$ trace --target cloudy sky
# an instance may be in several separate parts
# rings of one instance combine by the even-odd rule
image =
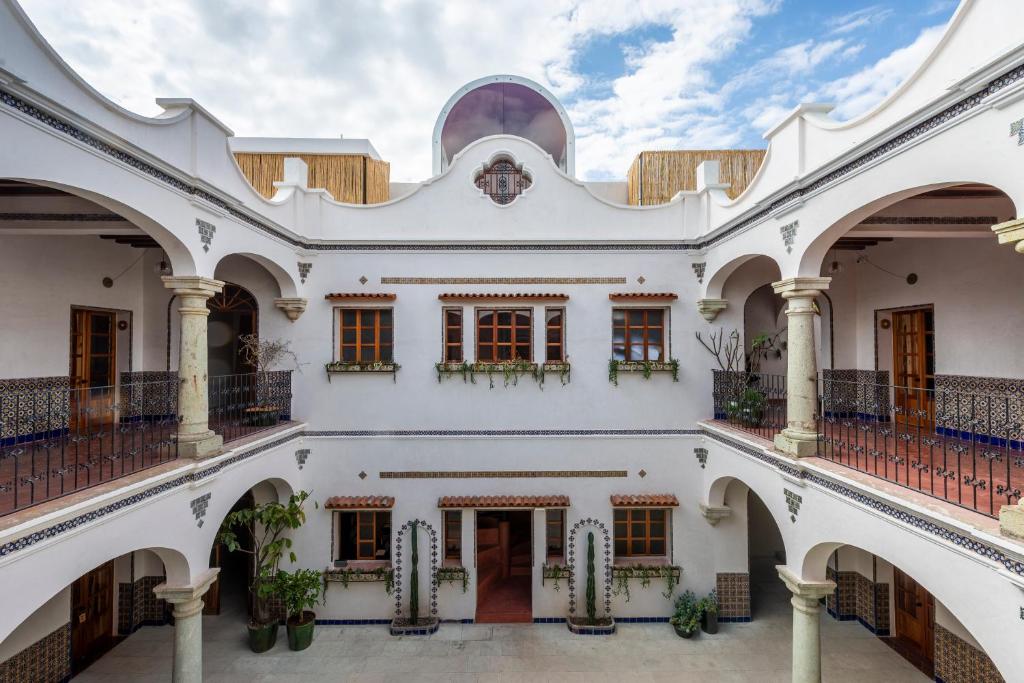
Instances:
[[[96,88],[125,107],[144,114],[156,113],[155,97],[193,97],[241,136],[369,138],[392,167],[392,180],[420,180],[430,175],[430,138],[437,113],[453,92],[469,80],[495,73],[520,74],[544,84],[561,99],[576,127],[578,176],[591,179],[622,178],[636,152],[646,149],[764,147],[762,134],[798,102],[821,101],[836,103],[835,117],[847,119],[868,110],[910,74],[937,41],[956,6],[955,0],[892,0],[873,3],[853,0],[526,0],[510,3],[449,0],[122,0],[21,0],[29,16],[63,57]]]

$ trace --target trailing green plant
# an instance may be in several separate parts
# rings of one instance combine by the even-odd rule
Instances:
[[[290,573],[282,569],[277,572],[274,583],[275,593],[283,601],[288,618],[298,622],[302,621],[303,613],[307,610],[312,611],[317,604],[321,602],[324,594],[324,588],[320,572],[310,569],[300,569]]]
[[[390,596],[393,591],[393,583],[394,573],[393,569],[385,567],[379,567],[372,569],[352,568],[330,569],[324,574],[325,582],[333,581],[337,581],[341,583],[343,588],[347,589],[352,581],[361,582],[364,576],[372,577],[371,581],[384,583],[386,592]]]
[[[555,591],[560,591],[560,580],[571,575],[571,570],[568,566],[556,564],[545,564],[542,568],[542,583],[546,583],[547,579],[554,581],[552,586]]]
[[[394,382],[397,382],[397,371],[401,368],[400,364],[382,361],[364,362],[333,361],[325,364],[325,369],[328,374],[329,382],[331,374],[339,374],[349,372],[355,373],[364,372],[387,372],[391,374]]]
[[[464,383],[468,382],[475,383],[475,378],[473,370],[473,365],[465,361],[459,363],[440,362],[434,364],[437,373],[438,383],[441,383],[444,377],[451,377],[461,374]]]
[[[597,620],[596,597],[595,558],[595,553],[594,536],[593,532],[588,532],[588,539],[587,566],[586,592],[586,607],[588,622],[589,625],[596,625]]]
[[[668,371],[674,382],[679,382],[679,370],[680,364],[678,359],[670,358],[666,361],[624,361],[611,358],[608,365],[608,381],[618,387],[618,378],[619,372],[640,372],[645,380],[649,380],[655,372]]]
[[[670,369],[671,375],[674,382],[679,382],[679,370],[680,364],[678,359],[674,358],[670,358],[668,362]]]
[[[275,591],[275,579],[281,560],[287,551],[291,563],[296,561],[295,553],[291,551],[292,540],[284,535],[286,531],[299,528],[306,520],[304,504],[310,494],[303,490],[290,496],[287,504],[273,501],[228,513],[218,534],[219,541],[225,545],[230,552],[243,552],[253,557],[250,579],[250,598],[252,602],[253,621],[259,626],[271,621],[268,601]],[[245,546],[239,538],[239,530],[244,530],[249,542]]]
[[[625,602],[629,602],[631,598],[629,583],[630,576],[627,572],[619,571],[613,573],[614,580],[613,593],[616,597],[623,594],[625,597]]]
[[[671,599],[675,587],[678,583],[678,575],[682,570],[676,566],[644,565],[636,564],[628,567],[614,567],[613,572],[613,594],[617,596],[624,595],[626,603],[630,601],[631,597],[629,581],[633,579],[640,580],[642,589],[650,587],[653,578],[664,578],[666,583],[666,590],[661,594],[667,599]]]
[[[614,386],[618,386],[618,369],[620,361],[613,358],[609,359],[608,370],[608,379]]]
[[[692,591],[687,590],[682,594],[678,596],[674,604],[674,610],[673,614],[670,618],[670,623],[685,632],[691,633],[696,631],[699,627],[701,615],[701,606],[695,595]]]
[[[410,618],[410,624],[414,625],[418,624],[419,609],[419,585],[418,562],[418,524],[414,523],[411,528],[411,533],[410,537],[411,551],[410,598],[409,610]]]

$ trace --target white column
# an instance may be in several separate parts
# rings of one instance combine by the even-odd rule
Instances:
[[[204,605],[202,597],[207,591],[219,572],[219,568],[210,568],[198,576],[197,580],[186,586],[169,586],[165,583],[154,588],[154,592],[157,597],[172,604],[175,624],[172,679],[172,683],[202,683],[202,612]]]
[[[223,443],[223,438],[209,429],[207,320],[209,313],[206,300],[223,290],[224,282],[200,276],[164,276],[164,286],[172,290],[179,300],[180,328],[178,413],[181,419],[177,435],[179,455],[196,458],[203,457],[217,451]]]
[[[817,387],[816,344],[814,334],[815,298],[828,287],[831,277],[801,277],[786,279],[772,284],[774,291],[787,300],[787,427],[775,437],[775,445],[779,450],[797,457],[816,455],[817,433],[816,419],[818,404]]]
[[[1015,504],[1001,506],[999,515],[1000,531],[1004,535],[1019,539],[1024,540],[1024,498]],[[999,244],[1012,244],[1017,253],[1024,254],[1024,218],[1020,218],[992,226],[992,230],[997,234]]]
[[[781,578],[793,595],[791,602],[793,608],[792,683],[821,683],[820,613],[819,600],[835,591],[835,583],[831,581],[805,581],[794,574],[785,566],[780,565],[776,567]]]

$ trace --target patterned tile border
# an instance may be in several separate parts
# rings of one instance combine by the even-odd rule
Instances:
[[[838,482],[830,480],[812,472],[796,468],[783,459],[768,452],[728,438],[706,429],[704,434],[709,438],[751,456],[788,475],[840,495],[884,515],[987,559],[1014,574],[1024,577],[1024,561],[1017,560],[998,548],[900,508]]]
[[[799,201],[823,188],[836,184],[843,177],[878,160],[937,128],[957,119],[980,106],[986,98],[999,92],[1024,78],[1024,64],[1014,68],[991,80],[984,88],[960,100],[803,187],[788,192],[780,191],[738,218],[700,241],[683,241],[665,244],[641,243],[608,244],[596,243],[549,243],[545,244],[497,243],[425,245],[419,244],[350,244],[305,242],[237,207],[234,203],[158,168],[152,164],[100,140],[82,129],[8,91],[0,89],[0,104],[15,110],[114,159],[150,176],[178,191],[208,202],[241,221],[290,244],[311,251],[501,251],[514,250],[537,251],[682,251],[705,249],[763,220],[781,208]]]
[[[627,470],[605,470],[601,471],[579,470],[537,471],[524,470],[522,471],[383,471],[379,473],[379,478],[384,479],[460,479],[481,478],[485,479],[524,478],[607,478],[628,477]]]
[[[495,285],[546,285],[550,284],[587,285],[626,284],[628,278],[622,277],[380,277],[380,284],[403,285],[467,285],[472,284]]]
[[[603,588],[604,606],[604,615],[611,615],[611,608],[613,577],[613,565],[611,536],[605,524],[597,519],[588,517],[577,522],[569,532],[567,546],[568,550],[567,563],[570,573],[568,580],[569,616],[575,616],[577,603],[576,594],[576,554],[577,548],[576,535],[582,529],[593,527],[601,534],[602,539],[595,539],[595,545],[603,540],[604,574]],[[581,554],[589,552],[581,549]]]
[[[520,430],[314,430],[304,432],[304,436],[311,437],[398,437],[421,436],[458,437],[465,436],[483,436],[487,437],[500,436],[669,436],[702,435],[706,432],[701,429],[535,429],[522,429]]]
[[[6,660],[0,663],[0,681],[13,683],[31,681],[35,682],[68,681],[71,677],[71,626],[68,622]]]
[[[427,533],[430,551],[428,580],[430,585],[429,610],[430,616],[436,618],[438,614],[438,581],[435,580],[439,565],[439,549],[438,536],[432,525],[424,520],[415,519],[407,522],[398,529],[395,539],[394,574],[393,583],[395,610],[395,619],[402,617],[402,601],[403,579],[402,573],[403,551],[403,535],[409,531],[411,540],[411,531],[413,527],[421,527]],[[410,548],[409,555],[413,553]]]
[[[935,624],[934,656],[935,670],[935,680],[945,683],[1003,683],[1004,680],[989,657],[984,653],[939,624]]]

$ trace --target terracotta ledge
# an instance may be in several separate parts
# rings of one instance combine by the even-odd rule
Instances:
[[[441,497],[438,502],[438,508],[460,509],[465,508],[485,509],[526,508],[566,508],[570,506],[569,497],[562,495],[548,495],[546,496],[449,496]]]
[[[327,499],[323,507],[328,510],[350,510],[389,509],[394,507],[395,498],[391,496],[334,496]]]
[[[325,299],[329,301],[361,302],[366,301],[376,302],[383,301],[394,301],[398,296],[394,293],[374,293],[362,292],[342,293],[329,293],[325,295]]]
[[[443,293],[438,295],[438,299],[445,302],[462,301],[481,301],[485,300],[506,301],[529,302],[556,301],[568,301],[569,295],[562,293]]]
[[[671,292],[665,292],[643,293],[644,292],[628,293],[624,292],[622,293],[610,293],[608,298],[612,301],[624,302],[627,301],[649,301],[647,302],[659,301],[666,302],[678,299],[678,295]]]
[[[611,495],[611,503],[613,507],[621,508],[652,507],[656,508],[675,507],[679,507],[679,502],[675,494],[615,494]]]

